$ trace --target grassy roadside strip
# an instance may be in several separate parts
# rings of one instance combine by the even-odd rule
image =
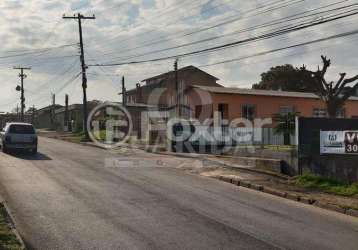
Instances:
[[[0,203],[0,249],[9,250],[18,250],[23,249],[22,245],[18,239],[12,228],[9,216],[3,203]]]
[[[328,193],[345,196],[352,196],[358,194],[358,183],[349,184],[338,181],[333,179],[327,178],[322,177],[309,174],[299,176],[294,179],[293,182],[296,185],[301,186],[308,189],[322,191]]]
[[[302,203],[309,205],[311,205],[336,212],[348,215],[354,217],[358,218],[358,209],[351,207],[343,207],[337,204],[328,203],[324,201],[318,200],[313,196],[309,195],[309,196],[283,190],[281,190],[254,183],[248,181],[244,181],[239,179],[226,176],[216,176],[215,178],[228,183],[245,188],[253,189],[253,190],[266,193],[272,195]]]

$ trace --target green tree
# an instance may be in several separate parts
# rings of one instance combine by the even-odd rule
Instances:
[[[303,71],[299,68],[296,68],[289,64],[273,67],[268,71],[261,74],[261,81],[258,83],[252,86],[253,89],[272,90],[292,91],[303,92],[316,92],[316,82],[315,84],[316,79],[313,78],[309,72]]]
[[[296,122],[296,116],[300,115],[299,114],[298,112],[291,112],[293,113],[281,114],[275,114],[273,117],[273,121],[277,123],[274,129],[274,132],[278,134],[283,134],[284,136],[284,145],[290,145],[291,143],[290,137],[295,134],[296,125],[295,120]]]

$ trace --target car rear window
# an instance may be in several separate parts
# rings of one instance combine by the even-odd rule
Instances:
[[[35,134],[35,130],[34,130],[33,126],[27,125],[11,125],[9,131],[10,133],[15,134]]]

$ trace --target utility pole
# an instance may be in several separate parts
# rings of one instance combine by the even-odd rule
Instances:
[[[64,132],[68,132],[70,131],[69,124],[69,111],[68,107],[69,103],[69,97],[67,93],[65,96],[65,109],[64,122],[64,126],[66,131]]]
[[[17,121],[19,118],[19,106],[17,103],[16,111],[16,115],[17,119],[16,117]]]
[[[179,90],[178,73],[178,59],[176,59],[174,63],[175,82],[175,89],[176,97],[177,115],[180,119],[181,115],[180,98]]]
[[[21,92],[21,116],[20,118],[21,122],[24,122],[24,113],[25,105],[24,88],[24,79],[28,76],[23,72],[26,70],[31,70],[31,68],[29,67],[14,67],[14,69],[19,70],[20,70],[20,72],[19,76],[21,80],[21,85],[16,87],[16,90]]]
[[[31,119],[32,121],[33,126],[35,122],[35,105],[33,105],[32,112],[32,117]]]
[[[52,99],[51,114],[51,125],[52,129],[55,129],[55,111],[56,95],[54,94],[52,94]]]
[[[95,16],[87,17],[83,15],[80,13],[76,14],[78,15],[68,16],[64,15],[62,19],[73,19],[78,20],[79,31],[80,47],[80,53],[81,51],[80,57],[82,72],[82,78],[83,98],[83,130],[87,139],[88,139],[87,119],[88,115],[87,104],[87,95],[86,91],[87,87],[87,80],[86,71],[87,67],[85,63],[84,48],[83,42],[82,27],[82,20],[91,19],[95,19]]]
[[[126,90],[125,85],[125,78],[123,75],[122,80],[122,94],[121,92],[122,96],[122,103],[124,107],[126,106],[127,102]]]

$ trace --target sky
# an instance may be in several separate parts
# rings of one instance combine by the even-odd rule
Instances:
[[[65,94],[69,95],[71,103],[82,103],[82,93],[80,73],[78,23],[74,20],[61,18],[65,14],[69,16],[79,13],[89,16],[96,15],[96,20],[83,20],[83,30],[86,64],[90,65],[88,69],[88,100],[120,101],[121,77],[125,76],[127,89],[131,89],[141,80],[173,69],[173,59],[154,62],[107,67],[96,67],[91,65],[147,60],[190,52],[254,37],[289,24],[284,22],[276,26],[251,29],[252,27],[274,21],[306,11],[330,5],[322,11],[354,4],[358,4],[358,0],[191,0],[9,0],[1,0],[0,5],[0,76],[1,80],[0,101],[0,112],[8,112],[18,106],[20,94],[15,89],[19,82],[18,70],[13,69],[14,66],[32,66],[31,71],[26,71],[25,88],[26,106],[40,108],[51,104],[51,94],[56,94],[56,104],[64,104]],[[304,64],[314,71],[321,62],[320,56],[325,55],[332,59],[332,65],[326,77],[333,81],[338,79],[338,73],[345,72],[350,76],[358,75],[356,42],[358,35],[350,36],[245,59],[208,66],[215,63],[249,56],[258,53],[355,30],[358,15],[287,34],[209,53],[205,53],[194,56],[179,58],[179,67],[193,65],[219,78],[219,83],[228,87],[250,88],[252,84],[260,82],[260,74],[277,65],[290,64],[299,67]],[[308,17],[307,21],[318,20],[327,14],[319,14]],[[350,10],[356,10],[354,5]],[[188,43],[194,44],[183,46]]]

